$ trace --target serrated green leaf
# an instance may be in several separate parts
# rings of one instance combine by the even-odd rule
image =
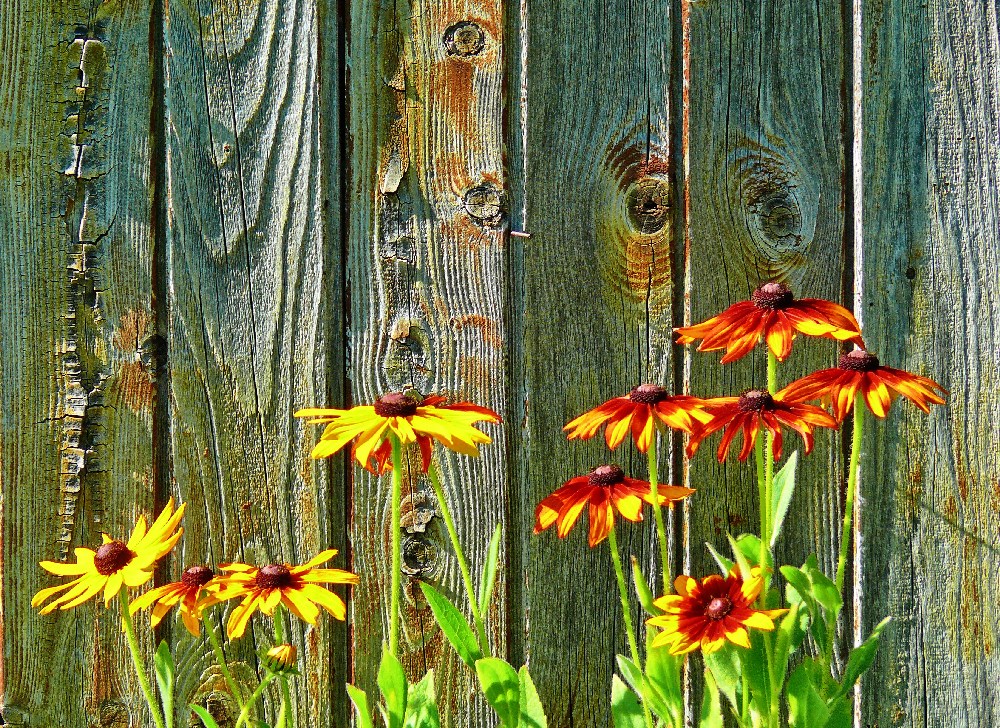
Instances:
[[[771,548],[773,548],[779,535],[791,501],[795,486],[796,479],[797,457],[798,453],[796,450],[774,477],[772,494],[771,513],[772,534],[770,541]]]
[[[809,670],[806,664],[802,664],[793,672],[788,681],[786,698],[788,703],[790,728],[822,728],[827,725],[830,715],[830,711],[816,687],[812,682],[809,675]]]
[[[387,728],[402,728],[406,710],[408,684],[401,664],[395,656],[391,654],[387,646],[383,644],[383,653],[377,676],[377,682],[383,697],[384,708],[383,713],[386,719]]]
[[[519,728],[547,728],[547,719],[535,686],[529,674],[527,666],[522,666],[518,672],[520,692],[519,698],[520,716]]]
[[[644,610],[651,616],[657,616],[664,613],[653,603],[655,598],[641,569],[634,555],[631,559],[632,574],[635,591]]]
[[[640,704],[635,694],[621,680],[616,674],[612,676],[611,709],[614,728],[645,728],[644,715]]]
[[[346,686],[347,692],[355,708],[358,717],[357,728],[374,728],[366,693],[353,685],[347,684]]]
[[[161,703],[168,728],[173,728],[173,715],[175,668],[169,645],[165,641],[161,641],[154,654],[154,671]]]
[[[877,649],[881,633],[891,620],[889,616],[877,625],[867,639],[860,645],[850,652],[842,683],[837,697],[845,696],[851,689],[864,672],[868,670],[872,663]]]
[[[716,562],[719,566],[723,576],[727,576],[734,566],[735,562],[730,560],[717,551],[711,543],[705,541],[705,545]]]
[[[517,672],[504,660],[492,657],[479,659],[474,665],[487,701],[494,709],[505,728],[518,728],[520,713],[520,684]]]
[[[502,524],[498,524],[491,538],[480,581],[480,587],[478,596],[480,612],[485,616],[488,611],[494,588],[499,564],[499,557],[502,534]]]
[[[470,668],[474,668],[477,661],[483,657],[477,638],[462,613],[443,595],[428,584],[421,581],[420,587],[437,622],[448,640],[459,656]]]
[[[724,723],[719,690],[715,679],[710,669],[706,668],[704,672],[704,691],[699,723],[699,728],[724,728]]]
[[[189,707],[199,718],[202,722],[205,728],[219,728],[217,723],[207,709],[201,706],[190,703]]]
[[[435,696],[433,676],[433,669],[430,669],[416,685],[410,687],[408,692],[404,724],[404,728],[440,728],[440,719]]]

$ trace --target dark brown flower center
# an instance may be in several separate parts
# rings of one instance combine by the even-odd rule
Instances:
[[[879,368],[880,363],[877,357],[861,349],[856,349],[846,354],[841,356],[838,365],[840,369],[852,371],[865,372],[875,371]]]
[[[733,607],[731,600],[726,597],[716,597],[711,600],[705,609],[705,616],[709,619],[715,621],[722,619],[732,611]]]
[[[751,300],[758,308],[776,310],[784,309],[793,302],[794,297],[790,289],[783,284],[775,282],[769,282],[758,287],[751,295]]]
[[[136,556],[124,542],[115,540],[105,544],[98,548],[94,561],[97,571],[105,577],[119,571],[129,564]]]
[[[192,587],[199,587],[204,585],[210,581],[214,576],[212,569],[206,566],[194,566],[187,569],[182,573],[181,581],[185,586]]]
[[[374,404],[375,413],[382,417],[407,417],[415,414],[419,403],[416,399],[403,392],[396,392],[387,394],[379,398]]]
[[[748,390],[741,394],[738,401],[739,408],[744,412],[760,412],[764,410],[773,408],[774,402],[773,398],[766,390]]]
[[[255,579],[256,586],[261,589],[284,589],[293,585],[293,578],[289,569],[284,564],[271,564],[260,569]]]
[[[615,465],[603,465],[594,469],[589,475],[589,484],[594,485],[608,487],[623,482],[625,477],[624,472],[621,468]]]
[[[632,389],[629,397],[634,402],[650,405],[655,404],[664,400],[668,397],[667,390],[658,385],[652,384],[642,384]]]

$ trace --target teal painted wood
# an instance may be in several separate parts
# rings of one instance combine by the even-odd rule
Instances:
[[[40,559],[74,559],[72,548],[99,545],[101,531],[126,536],[140,512],[149,513],[153,506],[151,374],[139,355],[150,318],[150,135],[149,8],[138,2],[6,2],[0,14],[5,64],[0,87],[0,230],[0,507],[2,523],[2,663],[0,667],[0,712],[4,724],[76,728],[120,725],[143,714],[116,613],[92,603],[42,618],[30,606],[31,595],[60,581],[39,569]]]
[[[894,617],[862,694],[863,724],[882,726],[983,726],[1000,724],[996,687],[1000,680],[1000,656],[997,649],[1000,513],[998,422],[1000,354],[996,321],[1000,307],[1000,189],[998,34],[996,7],[978,4],[884,0],[864,9],[864,92],[863,321],[868,342],[884,363],[932,377],[950,390],[947,408],[935,408],[929,417],[900,399],[885,422],[875,422],[866,433],[862,470],[862,590],[863,634],[885,615]]]
[[[588,550],[586,514],[564,542],[551,531],[532,537],[533,514],[537,503],[567,480],[605,462],[615,462],[635,477],[645,477],[645,459],[628,443],[611,455],[602,440],[568,443],[560,428],[573,417],[647,380],[671,386],[673,375],[671,332],[675,275],[672,259],[675,205],[670,184],[672,25],[672,4],[622,1],[598,5],[569,2],[527,3],[527,13],[518,17],[521,48],[509,54],[519,61],[510,94],[516,156],[513,219],[531,238],[511,237],[518,291],[513,310],[517,389],[512,417],[518,496],[512,504],[520,549],[514,569],[525,573],[524,585],[517,585],[525,623],[523,646],[552,726],[609,726],[609,699],[614,653],[628,653],[617,590],[606,543]],[[635,555],[649,568],[654,550],[651,518],[644,526],[618,525],[625,558]],[[633,619],[642,617],[634,604]]]

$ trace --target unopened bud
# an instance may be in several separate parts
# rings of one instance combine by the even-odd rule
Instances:
[[[285,643],[273,647],[267,651],[263,659],[264,666],[268,671],[278,675],[285,674],[297,674],[296,666],[297,664],[297,648],[293,645]]]

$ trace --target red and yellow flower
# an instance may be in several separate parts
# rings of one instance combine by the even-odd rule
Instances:
[[[750,580],[744,581],[735,566],[727,576],[711,575],[699,581],[687,575],[679,575],[673,583],[677,594],[662,596],[653,603],[665,613],[646,620],[648,624],[658,627],[662,630],[653,640],[653,647],[669,645],[671,654],[680,655],[701,649],[704,654],[710,654],[719,650],[728,642],[744,648],[750,648],[749,629],[772,631],[775,627],[774,619],[786,613],[788,609],[758,610],[752,606],[760,594],[764,581],[759,568],[752,568]]]
[[[728,350],[720,362],[727,363],[740,359],[752,350],[763,338],[778,360],[782,361],[790,354],[793,341],[798,333],[844,341],[851,341],[859,346],[864,347],[858,322],[850,311],[836,303],[814,298],[795,299],[790,289],[782,283],[770,282],[757,287],[750,300],[736,303],[721,313],[699,324],[674,329],[680,335],[676,343],[685,344],[702,339],[697,351]]]
[[[199,637],[203,610],[219,601],[213,598],[221,586],[211,568],[204,566],[193,566],[184,571],[180,581],[164,585],[149,591],[132,601],[129,608],[131,614],[143,609],[153,606],[150,619],[150,624],[154,629],[173,607],[177,605],[184,625],[193,636]]]
[[[927,414],[930,410],[930,404],[944,404],[945,389],[933,380],[901,370],[882,366],[877,357],[860,348],[840,357],[838,367],[817,371],[788,385],[784,390],[788,396],[803,401],[819,399],[832,405],[834,417],[842,422],[855,403],[856,396],[860,393],[874,415],[880,418],[885,418],[892,402],[897,396],[904,396]]]
[[[616,511],[625,519],[635,522],[642,521],[642,503],[654,504],[654,500],[649,482],[627,478],[620,467],[613,465],[601,465],[586,475],[572,478],[561,487],[541,501],[536,510],[534,531],[535,535],[556,524],[559,538],[566,537],[582,513],[584,508],[589,506],[589,546],[594,547],[607,538],[613,526]],[[674,486],[659,485],[658,489],[659,505],[671,504],[691,495],[695,490]]]
[[[708,422],[700,425],[692,432],[687,448],[687,457],[693,457],[701,443],[706,437],[719,430],[725,429],[717,451],[717,457],[720,462],[725,461],[731,444],[737,434],[743,434],[742,446],[738,458],[741,462],[746,460],[753,449],[760,430],[765,429],[773,434],[772,454],[775,459],[780,459],[782,451],[782,424],[801,434],[807,455],[811,451],[813,444],[813,431],[816,426],[836,428],[838,423],[831,415],[822,409],[791,398],[784,389],[772,395],[764,390],[749,390],[737,397],[722,397],[705,400],[705,410],[712,416]]]
[[[374,473],[383,473],[391,469],[391,433],[398,438],[402,446],[417,443],[421,451],[423,472],[427,471],[431,461],[432,439],[457,452],[473,456],[479,456],[478,445],[492,442],[490,437],[472,425],[478,421],[501,423],[501,417],[491,410],[468,402],[445,404],[446,398],[437,394],[422,398],[413,391],[384,394],[372,405],[355,406],[349,409],[306,408],[295,413],[295,417],[308,417],[310,424],[328,423],[320,441],[310,453],[313,458],[329,457],[353,441],[351,454],[361,466]]]
[[[643,384],[636,387],[627,395],[613,398],[574,419],[563,427],[569,440],[579,439],[584,440],[593,437],[600,428],[606,425],[605,438],[609,448],[616,449],[630,433],[639,451],[646,453],[654,440],[655,426],[660,424],[687,432],[691,431],[697,422],[706,422],[709,418],[702,410],[702,400],[688,395],[669,395],[663,387],[651,384]]]

